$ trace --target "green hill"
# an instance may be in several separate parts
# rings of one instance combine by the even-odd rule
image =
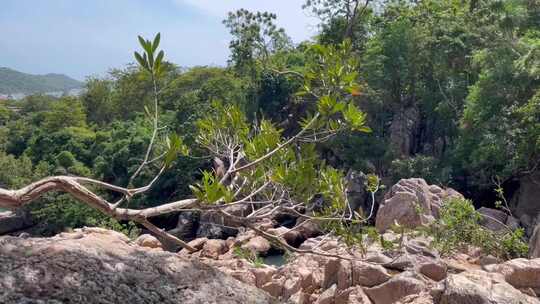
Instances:
[[[0,67],[0,94],[13,94],[20,93],[27,94],[40,93],[64,91],[68,91],[74,89],[82,88],[82,83],[65,75],[61,74],[32,75],[13,70],[5,67]]]

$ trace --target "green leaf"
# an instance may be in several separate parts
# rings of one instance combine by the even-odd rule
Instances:
[[[146,44],[146,42],[145,41],[139,34],[138,39],[140,44],[143,49],[147,49],[145,48]]]
[[[160,33],[158,33],[155,37],[153,42],[152,45],[152,52],[155,52],[157,49],[159,45],[160,41]]]
[[[140,66],[148,70],[148,65],[146,61],[138,52],[134,52],[134,55]]]
[[[158,54],[155,60],[154,65],[156,70],[160,70],[161,64],[164,57],[164,52],[162,49]]]

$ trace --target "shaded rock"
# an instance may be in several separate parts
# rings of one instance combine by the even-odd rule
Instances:
[[[522,177],[519,182],[519,187],[513,196],[510,203],[514,214],[519,219],[526,229],[528,236],[531,236],[536,225],[540,224],[540,171],[536,171],[535,173]]]
[[[482,207],[477,210],[482,216],[480,223],[483,226],[493,231],[500,231],[506,229],[505,224],[507,220],[508,216],[504,211],[499,210],[485,207]]]
[[[369,194],[365,188],[365,184],[367,181],[367,176],[362,172],[355,171],[350,169],[345,178],[345,183],[346,187],[345,189],[347,197],[351,210],[356,211],[361,211],[361,214],[369,215],[371,211],[371,203]]]
[[[450,275],[445,282],[445,288],[440,297],[440,304],[534,304],[538,304],[539,301],[529,296],[522,293],[506,282],[501,274],[490,273],[478,270]]]
[[[534,230],[529,242],[529,257],[532,258],[540,258],[540,225],[537,225]]]
[[[34,238],[0,237],[0,303],[10,304],[15,303],[180,303],[188,304],[203,303],[277,303],[262,291],[244,284],[213,268],[169,252],[154,250],[147,250],[142,247],[130,245],[126,237],[115,232],[102,229],[78,229],[72,233],[64,233],[51,238]]]
[[[383,304],[394,303],[409,295],[419,293],[426,288],[425,282],[416,277],[415,273],[405,272],[397,275],[381,285],[370,288],[366,288],[365,292],[375,304]]]
[[[27,228],[33,225],[28,212],[20,210],[17,213],[9,211],[4,212],[0,212],[0,235],[17,231]]]
[[[151,235],[147,234],[144,234],[140,236],[133,242],[137,245],[142,247],[155,248],[162,248],[162,244],[161,243],[158,239]]]
[[[284,227],[280,227],[276,228],[273,228],[266,231],[269,233],[278,236],[282,237],[289,245],[297,247],[305,240],[300,233],[296,230],[292,230],[288,228]]]

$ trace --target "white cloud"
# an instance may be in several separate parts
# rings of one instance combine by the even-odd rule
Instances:
[[[307,39],[314,35],[317,23],[316,19],[308,16],[307,12],[302,9],[302,5],[306,0],[175,0],[178,4],[183,5],[187,4],[197,8],[209,14],[219,18],[224,19],[229,11],[233,11],[242,8],[252,11],[267,11],[277,14],[277,22],[279,26],[284,27],[289,35],[297,42]]]

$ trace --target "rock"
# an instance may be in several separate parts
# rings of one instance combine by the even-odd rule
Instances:
[[[484,266],[501,263],[500,262],[502,261],[500,259],[494,256],[490,255],[485,255],[487,256],[481,256],[478,260],[479,265]]]
[[[0,212],[0,235],[9,233],[21,230],[32,226],[32,222],[28,213],[24,211],[18,211],[17,213],[9,211],[4,212]]]
[[[311,220],[307,220],[300,217],[297,221],[295,230],[299,232],[302,238],[302,239],[307,240],[311,238],[314,238],[323,234],[321,229],[318,224]],[[307,224],[303,222],[308,221]]]
[[[362,172],[358,172],[350,169],[345,178],[346,191],[347,199],[352,211],[359,211],[367,217],[371,211],[371,202],[369,194],[366,190],[365,185],[367,180],[367,176]]]
[[[360,286],[355,286],[349,288],[345,290],[339,290],[337,291],[334,299],[336,304],[370,304],[372,303],[368,297]]]
[[[199,225],[197,232],[197,237],[206,237],[210,239],[226,239],[231,236],[235,236],[238,234],[237,223],[216,211],[206,211],[201,214]],[[231,205],[233,206],[228,206],[223,209],[226,212],[233,215],[242,217],[248,215],[250,211],[250,207],[247,205]]]
[[[394,303],[409,295],[419,293],[426,288],[426,284],[413,273],[409,272],[404,272],[395,276],[383,284],[370,288],[366,288],[365,292],[372,301],[376,304],[383,304]]]
[[[310,296],[307,294],[303,292],[300,291],[298,292],[289,298],[289,302],[293,303],[294,304],[308,304],[310,303],[309,298],[310,300]]]
[[[294,230],[281,226],[282,227],[268,229],[267,232],[274,235],[282,237],[289,245],[297,247],[298,246],[305,240],[301,234],[301,233],[296,230]]]
[[[352,277],[353,285],[359,285],[367,287],[372,287],[387,282],[391,277],[385,268],[380,265],[375,265],[363,262],[355,261],[352,267]]]
[[[540,258],[540,224],[535,227],[535,228],[529,242],[529,257],[532,258]]]
[[[430,262],[424,263],[418,266],[418,272],[435,281],[440,281],[446,278],[447,274],[447,266],[443,263],[439,261],[434,261]]]
[[[429,294],[424,292],[416,295],[410,295],[405,297],[400,301],[395,304],[431,304],[435,303],[433,297]]]
[[[218,259],[219,256],[227,252],[229,248],[228,247],[226,241],[222,240],[213,239],[205,242],[201,251],[201,257],[205,257],[214,259]]]
[[[440,297],[439,304],[534,304],[538,304],[539,301],[529,296],[522,293],[506,282],[500,274],[486,272],[479,270],[469,271],[458,274],[449,275],[445,282],[445,288]]]
[[[413,228],[431,223],[439,216],[439,211],[444,201],[450,198],[463,198],[463,196],[453,189],[443,189],[434,185],[429,186],[422,178],[412,178],[408,179],[403,179],[393,186],[387,194],[377,213],[376,220],[376,227],[381,233],[390,228],[395,222],[408,228]]]
[[[396,111],[393,117],[389,132],[390,132],[390,148],[397,157],[402,158],[409,157],[414,150],[414,140],[420,121],[420,110],[415,106],[403,106],[400,110]]]
[[[272,296],[278,298],[282,295],[283,291],[283,286],[282,282],[276,281],[272,281],[265,284],[260,288]]]
[[[476,211],[482,215],[482,220],[481,218],[480,224],[485,227],[492,231],[500,231],[506,229],[505,224],[507,220],[508,216],[505,212],[500,210],[482,207]]]
[[[248,242],[241,246],[244,249],[249,250],[255,254],[264,255],[271,249],[271,245],[269,241],[261,236],[256,236],[248,241]]]
[[[115,232],[101,229],[78,229],[71,233],[64,233],[51,238],[34,238],[0,237],[0,303],[6,304],[25,303],[176,303],[192,304],[199,303],[277,303],[262,291],[252,286],[248,286],[213,268],[196,261],[168,252],[148,249],[130,244],[126,237]]]
[[[521,258],[523,259],[514,259],[501,264],[491,265],[484,267],[490,272],[494,272],[502,274],[504,276],[504,280],[514,287],[519,289],[524,288],[531,288],[536,291],[540,291],[540,258],[531,260]]]
[[[521,227],[520,222],[518,219],[512,216],[508,215],[507,219],[505,224],[512,230],[515,230],[520,228]]]
[[[327,289],[320,295],[315,303],[316,304],[333,304],[335,303],[334,298],[336,291],[337,288],[336,285],[332,285],[331,287]]]
[[[200,212],[190,211],[181,212],[178,217],[177,225],[175,229],[173,229],[175,236],[183,240],[188,241],[193,240],[196,236],[201,216]]]
[[[157,248],[161,249],[162,248],[162,244],[161,243],[158,239],[151,235],[147,234],[144,234],[140,236],[133,242],[137,245],[143,247],[153,248]]]
[[[519,182],[519,187],[513,196],[510,203],[514,214],[519,219],[526,229],[528,236],[531,236],[536,225],[540,224],[540,171],[537,170],[535,173],[522,177]]]
[[[273,275],[276,271],[276,269],[272,267],[264,266],[266,267],[254,268],[252,271],[256,279],[256,286],[260,288],[261,287],[265,284],[271,281]]]

